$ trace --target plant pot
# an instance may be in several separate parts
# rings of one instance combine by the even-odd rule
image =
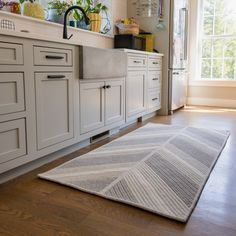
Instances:
[[[31,17],[40,19],[44,20],[45,18],[45,12],[41,4],[40,4],[36,2],[30,3],[32,2],[25,2],[23,5],[23,15]]]
[[[100,32],[101,27],[101,23],[102,19],[100,15],[96,13],[89,13],[88,16],[90,20],[90,30],[96,32]]]
[[[86,29],[84,30],[89,30],[89,25],[86,24],[84,20],[80,20],[82,21],[77,21],[77,28]]]
[[[58,15],[57,9],[49,9],[48,12],[48,16],[47,20],[53,22],[63,24],[64,20],[64,16],[62,15]]]

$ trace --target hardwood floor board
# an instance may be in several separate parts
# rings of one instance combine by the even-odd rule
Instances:
[[[236,236],[236,162],[236,110],[202,107],[188,107],[177,112],[172,116],[164,116],[152,118],[145,122],[132,125],[124,129],[118,134],[100,141],[41,167],[33,171],[7,183],[0,185],[0,220],[1,224],[0,231],[0,236],[29,236],[52,236],[56,235],[69,236],[124,236],[193,236]],[[216,129],[225,129],[230,130],[231,135],[204,189],[195,209],[187,224],[183,224],[176,221],[170,220],[134,207],[108,200],[51,182],[39,179],[36,174],[44,172],[78,156],[82,155],[142,126],[149,122],[166,124],[185,125],[183,126],[191,125]]]

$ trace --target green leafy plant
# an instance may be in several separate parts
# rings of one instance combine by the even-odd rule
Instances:
[[[73,4],[71,3],[73,2],[69,3],[65,1],[55,0],[53,0],[51,1],[48,2],[48,7],[49,11],[51,9],[55,9],[57,10],[57,14],[59,15],[63,15],[68,8]]]
[[[76,3],[79,6],[83,8],[86,14],[93,13],[101,14],[100,13],[102,12],[107,13],[108,9],[109,8],[105,5],[101,3],[94,4],[96,3],[92,0],[77,0]],[[74,16],[75,19],[78,20],[82,20],[83,18],[82,14],[75,11]]]

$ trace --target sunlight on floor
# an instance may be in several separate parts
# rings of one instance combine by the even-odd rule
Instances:
[[[181,111],[185,112],[189,112],[204,113],[217,113],[232,112],[236,113],[236,109],[226,108],[222,108],[210,107],[206,107],[190,106],[185,106],[185,108]]]

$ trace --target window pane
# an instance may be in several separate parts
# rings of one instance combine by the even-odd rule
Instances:
[[[214,11],[214,0],[208,0],[204,1],[204,14],[205,16],[209,15],[213,15]]]
[[[218,79],[222,78],[222,60],[214,59],[212,63],[212,76],[214,79]]]
[[[226,17],[225,24],[226,22],[225,33],[227,35],[231,35],[236,34],[236,23],[235,25],[236,19],[236,15],[233,15]]]
[[[203,1],[203,12],[201,21],[202,27],[200,38],[202,48],[201,49],[201,78],[206,79],[236,79],[236,67],[235,63],[236,59],[236,0],[200,0]]]
[[[233,59],[228,59],[230,60],[225,60],[224,67],[224,78],[230,79],[234,79],[235,62],[235,60]]]
[[[202,73],[201,77],[204,78],[211,78],[211,60],[209,59],[203,59],[202,62]]]
[[[231,40],[226,44],[225,49],[225,55],[223,56],[227,57],[230,57],[235,58],[236,56],[236,39],[233,39]]]
[[[224,18],[221,16],[216,16],[215,18],[214,27],[215,25],[214,31],[214,35],[223,35],[224,33]]]
[[[207,35],[212,35],[213,33],[213,17],[205,17],[204,20],[204,34]]]
[[[211,48],[212,50],[211,43],[211,39],[205,39],[207,40],[203,40],[202,45],[202,57],[205,58],[210,58],[211,56]]]
[[[217,39],[213,40],[213,57],[216,58],[222,58],[223,54],[223,51],[224,39]]]
[[[225,10],[226,5],[225,4],[225,0],[216,0],[214,1],[215,3],[215,15],[220,15],[222,16],[226,14],[226,8]]]

